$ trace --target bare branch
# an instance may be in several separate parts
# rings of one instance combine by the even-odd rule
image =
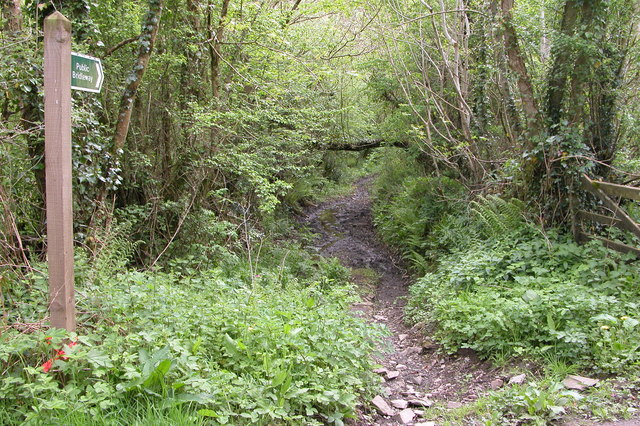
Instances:
[[[136,41],[140,38],[140,34],[135,36],[121,41],[115,45],[107,49],[103,57],[104,59],[112,54],[117,50],[126,45]]]

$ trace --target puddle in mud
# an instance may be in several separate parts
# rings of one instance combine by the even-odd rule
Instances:
[[[335,210],[330,208],[322,211],[319,215],[318,219],[321,225],[325,230],[329,231],[336,225],[337,221],[335,214]]]
[[[320,246],[320,250],[326,250],[335,244],[341,239],[345,237],[344,233],[338,232],[337,227],[338,222],[336,216],[336,212],[334,208],[329,208],[322,211],[318,216],[318,222],[322,228],[324,235],[330,237],[326,243]]]

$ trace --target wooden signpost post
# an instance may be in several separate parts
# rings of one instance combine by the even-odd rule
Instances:
[[[71,22],[60,13],[56,11],[44,20],[44,88],[45,110],[45,161],[46,183],[47,235],[47,248],[49,271],[50,322],[53,327],[64,328],[70,331],[75,331],[75,317],[73,247],[71,133]]]
[[[50,321],[52,326],[74,331],[76,327],[74,290],[72,183],[71,114],[71,89],[99,93],[104,77],[100,60],[92,57],[71,52],[71,22],[60,13],[56,11],[44,20],[44,88],[45,110],[45,153],[47,232],[47,250],[49,270],[49,299]]]

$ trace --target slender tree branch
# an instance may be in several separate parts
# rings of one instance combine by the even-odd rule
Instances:
[[[140,34],[135,36],[121,41],[115,45],[107,49],[104,55],[103,54],[103,58],[107,57],[114,53],[115,51],[128,44],[132,43],[136,41],[140,38]]]
[[[423,19],[435,16],[461,12],[472,13],[478,14],[484,16],[489,16],[483,12],[474,9],[462,8],[460,9],[454,9],[438,11],[426,14],[400,22],[400,23],[395,24],[395,28],[396,27],[404,26],[414,22],[419,21]]]

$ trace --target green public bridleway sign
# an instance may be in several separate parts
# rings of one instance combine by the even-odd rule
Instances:
[[[77,90],[99,93],[101,89],[104,76],[101,61],[97,58],[72,52],[71,57],[71,88]]]

